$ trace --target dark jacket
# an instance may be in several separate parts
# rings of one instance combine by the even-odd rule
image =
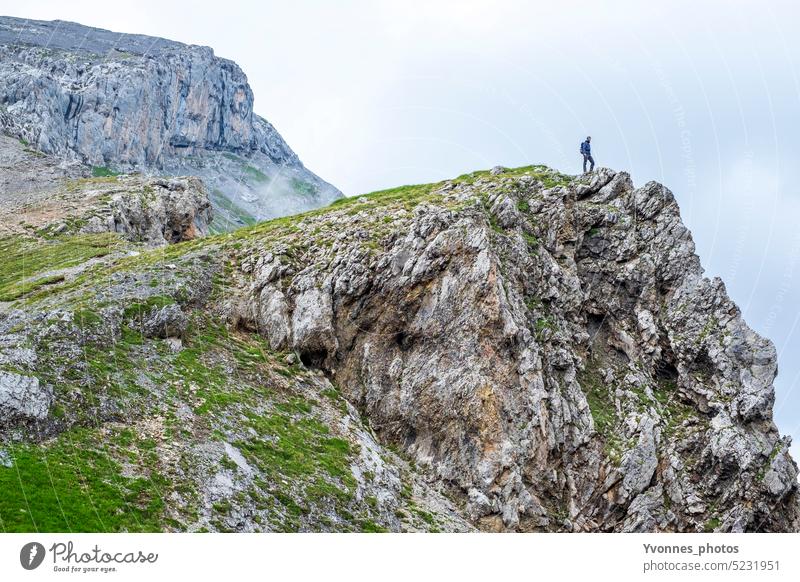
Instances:
[[[585,141],[581,143],[580,149],[580,153],[584,155],[591,155],[591,148],[590,143],[591,142]]]

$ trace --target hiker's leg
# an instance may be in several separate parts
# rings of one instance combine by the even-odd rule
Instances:
[[[586,173],[586,169],[587,157],[584,153],[583,158],[583,173]]]
[[[594,169],[594,161],[592,156],[590,155],[589,154],[588,158],[590,162],[590,171],[591,173]]]

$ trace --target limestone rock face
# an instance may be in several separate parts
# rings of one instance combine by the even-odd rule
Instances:
[[[305,363],[325,370],[364,414],[383,441],[394,443],[463,498],[467,515],[482,529],[597,531],[789,530],[797,527],[797,469],[771,419],[777,358],[773,344],[748,328],[720,279],[706,279],[672,192],[653,181],[635,189],[627,173],[602,169],[583,180],[498,169],[474,181],[445,182],[413,209],[364,199],[351,202],[346,211],[305,218],[286,243],[249,257],[242,267],[252,278],[253,323],[278,350],[291,341]],[[291,248],[294,240],[306,240],[300,262]]]
[[[191,46],[159,38],[114,33],[63,21],[44,22],[0,16],[0,131],[26,141],[39,151],[97,167],[109,167],[119,171],[201,176],[207,183],[220,210],[219,228],[231,228],[244,221],[267,218],[320,206],[341,195],[337,190],[306,169],[273,126],[253,112],[254,96],[243,72],[234,62],[217,57],[209,47]]]

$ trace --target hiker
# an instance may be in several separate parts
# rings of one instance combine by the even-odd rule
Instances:
[[[580,152],[583,156],[583,172],[586,173],[586,168],[587,160],[590,164],[590,173],[594,168],[594,161],[591,154],[591,144],[590,146],[591,137],[587,136],[586,140],[580,144]]]

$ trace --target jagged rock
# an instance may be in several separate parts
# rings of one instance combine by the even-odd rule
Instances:
[[[289,307],[283,292],[271,286],[267,286],[261,291],[259,303],[260,309],[258,328],[263,335],[268,339],[272,348],[276,350],[283,350],[289,345],[291,328],[289,318]]]
[[[181,338],[186,330],[188,322],[186,316],[178,304],[170,304],[159,308],[155,308],[149,313],[142,318],[142,334],[148,337],[159,338]]]
[[[48,410],[52,402],[52,391],[41,385],[36,377],[26,376],[10,372],[0,371],[0,425],[7,425],[15,421],[44,420],[47,416]]]
[[[338,345],[332,321],[333,314],[330,297],[318,288],[313,287],[306,290],[296,297],[291,324],[293,343],[293,349],[316,363],[322,363],[329,355],[334,353]]]
[[[636,429],[639,435],[637,445],[627,450],[622,460],[621,470],[624,475],[620,493],[624,499],[629,499],[641,492],[650,484],[658,463],[656,449],[655,422],[650,417],[643,417]]]
[[[127,191],[112,198],[111,205],[111,218],[113,230],[132,240],[149,242],[153,244],[174,243],[194,239],[207,235],[212,216],[211,206],[205,188],[200,180],[191,178],[165,180],[155,179],[142,185],[142,190],[128,186]]]

